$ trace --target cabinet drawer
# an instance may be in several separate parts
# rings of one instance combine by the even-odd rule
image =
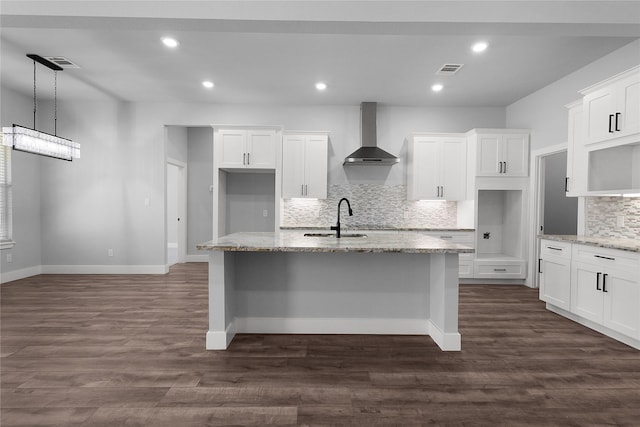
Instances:
[[[494,261],[488,260],[478,260],[476,259],[474,263],[475,274],[475,278],[502,278],[521,279],[526,277],[526,262],[522,260],[498,260]]]
[[[547,257],[554,257],[566,259],[571,259],[572,253],[572,247],[571,243],[566,242],[562,242],[547,240],[540,240],[540,255],[543,259]]]
[[[578,244],[574,244],[572,251],[573,260],[600,266],[618,268],[634,271],[637,271],[640,264],[640,254],[637,253],[613,249],[602,248],[591,246]]]
[[[474,232],[468,232],[448,231],[436,232],[430,231],[423,234],[433,237],[448,241],[473,247],[474,239]]]

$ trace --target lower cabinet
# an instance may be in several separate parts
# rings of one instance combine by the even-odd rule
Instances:
[[[630,268],[616,267],[615,262],[619,259],[619,255],[609,252],[604,253],[594,251],[592,260],[586,262],[578,256],[580,260],[572,262],[571,279],[571,311],[581,317],[603,325],[608,328],[633,338],[640,339],[640,283],[638,283],[638,266]]]
[[[566,315],[583,324],[640,349],[640,253],[609,249],[605,249],[587,245],[541,240],[541,255],[539,267],[540,299],[555,307],[566,310]]]
[[[566,310],[570,310],[571,280],[571,244],[564,242],[558,242],[542,240],[540,244],[541,248],[540,250],[541,256],[538,267],[540,291],[540,299],[544,301]]]

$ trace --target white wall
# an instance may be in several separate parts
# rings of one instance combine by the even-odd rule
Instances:
[[[212,192],[208,189],[213,182],[213,129],[209,127],[188,128],[188,149],[187,220],[187,255],[203,255],[195,247],[195,245],[212,239],[213,197]]]
[[[1,282],[8,278],[12,279],[20,276],[11,277],[10,273],[24,271],[28,276],[30,269],[37,269],[41,264],[41,204],[40,200],[41,192],[41,173],[40,168],[42,157],[13,150],[12,155],[13,207],[13,238],[16,244],[13,248],[0,250],[0,266]],[[31,99],[3,86],[1,92],[0,122],[3,127],[17,124],[27,127],[33,127],[33,105]],[[12,254],[13,262],[6,263],[8,254]]]
[[[549,85],[508,106],[506,110],[506,126],[512,128],[524,128],[531,129],[531,150],[534,151],[544,147],[562,143],[567,141],[568,121],[567,109],[563,106],[580,98],[578,91],[607,78],[640,64],[640,40],[637,40],[609,54]]]

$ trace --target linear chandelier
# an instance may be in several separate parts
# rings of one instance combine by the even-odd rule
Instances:
[[[26,55],[33,60],[34,71],[33,98],[34,103],[33,114],[33,120],[34,124],[32,129],[22,126],[14,124],[12,127],[2,127],[3,139],[3,145],[10,146],[15,150],[71,161],[75,158],[80,158],[80,144],[72,141],[68,139],[57,136],[57,72],[64,70],[60,66],[38,55],[31,54]],[[36,109],[37,105],[36,92],[36,61],[54,71],[54,135],[36,130]]]

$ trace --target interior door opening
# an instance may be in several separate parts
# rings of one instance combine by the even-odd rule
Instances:
[[[166,230],[166,264],[169,266],[179,263],[184,263],[186,256],[186,167],[178,162],[167,162],[167,179]]]

